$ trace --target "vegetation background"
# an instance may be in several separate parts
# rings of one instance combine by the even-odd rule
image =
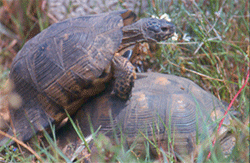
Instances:
[[[168,42],[159,44],[159,50],[155,52],[155,58],[146,57],[150,62],[150,70],[164,73],[173,74],[189,78],[206,90],[210,92],[220,99],[230,103],[245,81],[250,65],[249,57],[250,53],[249,38],[250,26],[249,1],[245,0],[180,0],[176,1],[170,0],[139,0],[140,4],[129,5],[130,1],[119,0],[112,4],[113,8],[99,6],[99,8],[95,8],[97,4],[91,4],[90,8],[92,12],[103,12],[119,8],[125,8],[129,6],[139,14],[139,17],[148,17],[152,15],[160,16],[166,12],[176,26],[176,30],[178,37],[176,41],[170,39]],[[25,42],[50,25],[67,17],[57,16],[54,11],[50,9],[50,1],[42,0],[0,0],[0,110],[0,114],[4,116],[4,120],[8,120],[6,99],[9,89],[7,82],[9,72],[12,60]],[[231,161],[240,162],[247,162],[249,158],[249,107],[250,96],[249,89],[250,85],[248,81],[247,84],[233,104],[235,110],[241,113],[240,120],[230,126],[233,134],[236,139],[236,145],[229,157]],[[13,150],[11,146],[9,150],[5,155],[1,156],[0,161],[19,161],[24,162],[33,160],[34,157],[23,158],[19,150]],[[65,13],[69,15],[79,7],[69,0],[64,3],[66,7]],[[41,150],[37,153],[41,156],[47,153]],[[208,162],[214,162],[214,160],[208,160]],[[86,5],[90,2],[86,0]],[[75,16],[77,12],[70,16]],[[175,160],[168,159],[170,162]],[[82,12],[79,8],[78,12]],[[4,149],[0,147],[0,151]]]

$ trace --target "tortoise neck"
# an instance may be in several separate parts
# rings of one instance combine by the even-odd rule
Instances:
[[[140,25],[139,27],[137,23],[134,23],[134,24],[126,26],[125,25],[122,29],[123,33],[123,37],[122,42],[119,48],[119,52],[120,51],[123,49],[125,49],[136,44],[136,43],[141,42],[147,41],[148,40],[144,37],[144,33],[143,35]]]

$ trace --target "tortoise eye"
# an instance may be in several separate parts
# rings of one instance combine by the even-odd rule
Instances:
[[[155,25],[150,26],[148,29],[156,33],[160,32],[161,30],[159,25],[153,24]]]

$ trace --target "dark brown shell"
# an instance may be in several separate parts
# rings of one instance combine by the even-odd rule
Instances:
[[[35,131],[40,130],[44,127],[48,126],[50,122],[54,121],[59,122],[66,117],[65,109],[71,114],[75,112],[79,107],[83,103],[90,97],[104,90],[104,84],[111,78],[108,76],[103,78],[102,74],[105,68],[109,66],[114,55],[118,49],[122,41],[122,28],[124,24],[128,24],[133,22],[133,20],[127,20],[123,22],[123,18],[132,11],[124,10],[109,13],[90,16],[86,16],[69,19],[52,25],[27,42],[17,55],[13,62],[10,74],[10,78],[15,87],[13,92],[19,95],[22,99],[22,103],[20,107],[10,109],[14,124],[21,140],[26,140],[30,138],[32,134],[32,130],[29,121],[33,124]]]
[[[125,102],[111,95],[108,92],[95,98],[91,101],[85,104],[77,113],[75,119],[79,123],[84,135],[87,136],[90,134],[90,129],[88,117],[89,114],[94,130],[101,126],[100,131],[109,136],[113,136],[113,128],[114,126],[119,137],[121,133],[120,128],[125,136],[124,137],[130,146],[135,140],[137,141],[136,148],[139,151],[145,151],[144,144],[146,140],[140,133],[141,132],[145,134],[152,141],[157,140],[158,144],[164,149],[167,149],[169,140],[171,139],[174,146],[174,150],[179,154],[184,155],[189,154],[194,151],[196,144],[196,133],[199,141],[202,141],[210,135],[215,126],[214,120],[223,116],[225,106],[214,96],[201,88],[193,82],[185,78],[172,75],[167,75],[156,73],[145,73],[143,78],[136,80],[131,99],[129,101]],[[73,140],[70,142],[75,142],[77,135],[73,136],[73,131],[64,130],[63,139],[59,139],[59,145],[63,146],[69,140]],[[113,126],[110,120],[110,111],[113,118]],[[70,135],[66,136],[68,132]]]

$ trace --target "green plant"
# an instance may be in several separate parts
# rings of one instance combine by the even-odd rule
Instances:
[[[249,57],[250,50],[249,41],[249,2],[245,0],[236,1],[232,0],[220,0],[180,1],[148,0],[148,8],[144,15],[149,16],[153,15],[160,16],[165,13],[169,14],[172,21],[176,26],[176,30],[179,37],[177,41],[170,41],[158,44],[160,48],[155,54],[156,58],[153,63],[153,71],[172,74],[186,77],[194,81],[206,90],[213,93],[216,97],[229,103],[243,84],[250,64]],[[41,6],[42,1],[36,0],[30,0],[12,1],[0,0],[0,7],[5,8],[4,13],[7,15],[4,20],[0,20],[2,25],[6,28],[0,28],[0,32],[5,34],[0,36],[0,62],[3,68],[0,69],[1,90],[7,78],[11,60],[22,46],[25,41],[41,31],[49,25],[49,20]],[[203,146],[195,161],[200,162],[204,161],[211,162],[229,161],[246,162],[249,160],[248,150],[250,137],[249,136],[249,111],[250,87],[249,82],[242,91],[234,104],[235,110],[241,113],[242,119],[234,118],[235,122],[234,125],[230,125],[231,133],[235,138],[235,147],[228,157],[215,153],[214,149],[220,148],[218,144],[210,148],[212,151],[212,157],[208,160],[204,159],[207,155]],[[123,162],[129,159],[139,162],[145,161],[150,163],[149,150],[148,145],[153,145],[162,157],[161,160],[175,162],[175,156],[170,154],[171,150],[167,152],[157,146],[156,141],[149,141],[145,143],[147,152],[146,159],[142,160],[135,155],[131,154],[136,143],[132,145],[130,149],[126,151],[121,139],[117,146],[113,147],[114,155],[114,159]],[[47,133],[44,134],[51,147],[39,146],[36,147],[38,155],[43,156],[44,161],[68,161],[69,158],[65,157],[55,145],[56,137],[49,138]],[[18,150],[13,151],[14,147],[6,147],[6,154],[0,156],[6,161],[31,161],[35,156],[24,158]],[[84,141],[80,130],[75,123],[74,127]],[[102,141],[98,139],[106,139],[101,136],[93,139],[95,142]],[[10,46],[13,40],[17,40],[14,45]],[[175,138],[169,140],[172,144]],[[51,155],[51,148],[55,150]],[[122,150],[122,154],[115,153]],[[142,136],[147,138],[147,134]],[[171,149],[171,143],[168,148]],[[169,126],[164,127],[169,128]]]

